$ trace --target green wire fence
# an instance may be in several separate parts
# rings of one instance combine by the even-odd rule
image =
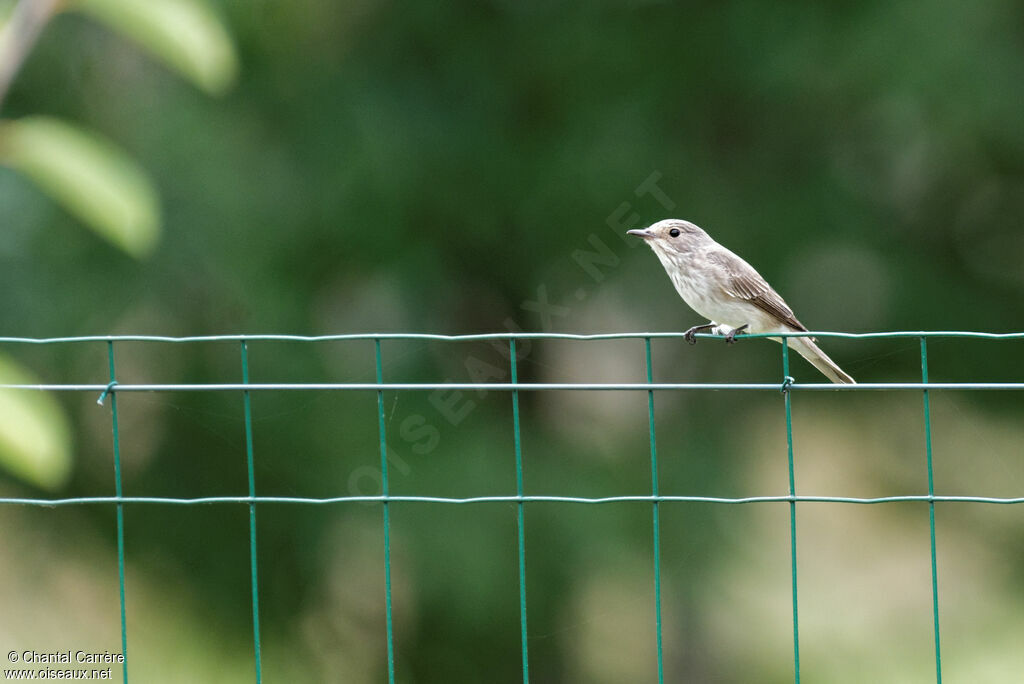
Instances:
[[[126,624],[124,504],[200,505],[205,504],[235,504],[248,506],[254,666],[256,682],[262,681],[256,515],[258,506],[273,504],[324,505],[349,502],[371,502],[381,504],[384,548],[387,669],[389,683],[396,681],[392,600],[389,503],[413,502],[461,505],[503,501],[516,505],[521,654],[523,684],[529,682],[525,525],[526,503],[542,502],[595,505],[620,502],[650,503],[652,510],[654,585],[658,682],[665,682],[662,636],[661,551],[659,507],[665,503],[681,502],[723,504],[789,503],[794,682],[800,683],[800,643],[797,556],[797,503],[813,502],[879,504],[898,502],[928,502],[935,667],[935,681],[941,684],[942,673],[935,515],[935,503],[1024,504],[1024,498],[936,495],[934,489],[929,391],[938,390],[1024,390],[1024,382],[929,382],[928,340],[935,338],[973,338],[991,340],[1023,340],[1024,333],[1009,333],[900,331],[872,333],[819,332],[744,336],[757,337],[915,338],[920,342],[921,382],[865,383],[850,385],[795,382],[789,372],[789,347],[782,344],[782,376],[777,383],[653,383],[651,339],[663,338],[682,339],[683,333],[631,333],[588,335],[536,333],[506,333],[447,336],[430,334],[361,334],[314,336],[274,335],[230,335],[187,337],[137,336],[95,336],[37,339],[0,336],[0,345],[102,344],[106,347],[109,375],[108,384],[0,384],[0,389],[54,392],[97,392],[100,405],[109,397],[113,438],[115,496],[60,498],[0,498],[0,504],[38,506],[113,505],[116,510],[120,611],[124,682],[128,681],[128,637]],[[928,494],[868,498],[800,495],[796,494],[791,401],[793,392],[921,391],[922,395],[928,484]],[[779,391],[783,398],[788,452],[788,495],[731,498],[668,495],[660,493],[654,405],[656,391]],[[651,470],[651,494],[592,498],[525,494],[523,484],[523,467],[519,409],[519,392],[558,390],[628,390],[647,392]],[[387,438],[383,392],[435,390],[507,390],[511,395],[516,476],[516,495],[455,498],[389,494]],[[256,495],[251,402],[252,392],[314,391],[376,391],[382,494],[315,498]],[[123,496],[117,396],[121,392],[240,392],[243,400],[249,496],[214,496],[191,498]],[[519,383],[518,378],[516,340],[591,340],[636,339],[644,344],[646,383]],[[509,345],[510,383],[420,383],[384,382],[381,344],[387,340],[504,341]],[[272,341],[329,342],[358,340],[374,342],[376,383],[251,383],[248,355],[249,345]],[[116,380],[115,346],[125,342],[173,343],[225,342],[239,344],[241,383],[169,384],[121,384]]]

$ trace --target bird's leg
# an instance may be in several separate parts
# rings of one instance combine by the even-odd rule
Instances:
[[[735,344],[736,340],[735,339],[736,335],[743,333],[749,326],[749,324],[745,324],[737,328],[733,329],[725,335],[725,340],[727,344]]]
[[[697,325],[690,328],[684,333],[684,338],[688,343],[692,345],[696,344],[695,333],[711,329],[717,326],[714,322],[702,325]]]

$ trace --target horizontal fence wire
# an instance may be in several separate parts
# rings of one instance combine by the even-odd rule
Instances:
[[[777,383],[654,383],[652,377],[651,339],[684,339],[684,332],[636,332],[599,334],[537,333],[519,332],[454,335],[418,333],[369,333],[311,336],[287,335],[219,335],[180,337],[124,335],[39,338],[0,337],[0,345],[45,345],[102,343],[107,350],[109,382],[76,384],[0,384],[0,391],[97,392],[99,405],[110,399],[116,496],[86,496],[55,498],[2,497],[0,504],[45,507],[114,505],[117,516],[117,541],[124,682],[128,682],[124,526],[125,507],[140,505],[243,505],[248,507],[255,680],[262,681],[257,550],[257,506],[270,505],[381,504],[383,513],[387,673],[389,682],[397,681],[392,606],[389,504],[396,503],[441,504],[516,504],[516,515],[522,680],[529,683],[525,522],[525,504],[649,504],[652,509],[657,671],[659,683],[665,681],[662,633],[659,507],[663,504],[694,503],[736,505],[785,503],[789,510],[794,682],[800,683],[800,646],[797,559],[797,503],[822,503],[869,505],[907,502],[928,503],[929,519],[935,670],[936,683],[942,680],[935,504],[1024,504],[1024,497],[935,495],[929,392],[935,390],[1001,391],[1024,389],[1024,382],[929,382],[927,340],[941,338],[1024,340],[1024,332],[1000,333],[957,331],[897,331],[862,333],[822,332],[743,335],[747,338],[827,337],[854,339],[914,338],[920,341],[921,381],[859,384],[797,383],[789,375],[789,344],[782,344],[782,380]],[[794,431],[790,404],[793,391],[913,391],[922,391],[927,472],[927,493],[868,498],[797,494],[794,472]],[[691,495],[665,495],[659,491],[654,404],[656,391],[779,391],[784,398],[789,478],[788,494],[729,498]],[[651,469],[651,494],[590,497],[524,494],[519,404],[519,391],[644,391],[648,396]],[[516,477],[516,495],[453,497],[390,494],[389,490],[383,391],[477,390],[510,392],[513,424],[512,447]],[[328,497],[260,496],[256,493],[250,393],[312,390],[376,392],[382,478],[382,494]],[[243,397],[248,496],[210,496],[190,498],[124,496],[122,486],[117,395],[123,392],[240,392]],[[516,340],[627,340],[644,341],[646,383],[518,383]],[[411,383],[383,381],[381,342],[387,340],[460,342],[507,341],[510,358],[511,383]],[[376,383],[250,383],[248,344],[262,342],[320,342],[373,341]],[[241,347],[241,382],[155,384],[118,382],[114,358],[115,343],[235,343]],[[721,335],[699,334],[703,338],[721,339]]]
[[[0,389],[33,390],[42,391],[95,392],[105,394],[113,392],[217,392],[232,391],[243,392],[308,391],[429,391],[442,390],[523,391],[654,391],[677,390],[754,391],[782,391],[790,389],[800,391],[847,391],[942,390],[1024,390],[1024,382],[1007,382],[919,383],[913,382],[840,384],[787,382],[779,383],[463,383],[451,382],[429,383],[251,383],[142,384],[118,383],[113,388],[108,384],[0,384]]]
[[[451,335],[424,333],[361,333],[309,336],[278,334],[238,334],[176,337],[148,335],[104,335],[40,338],[0,336],[0,343],[42,344],[104,342],[150,342],[173,343],[264,341],[324,342],[336,341],[377,340],[477,341],[519,339],[569,340],[664,339],[685,339],[684,332],[635,332],[588,334],[557,333],[507,332]],[[968,338],[998,340],[1024,339],[1024,332],[997,333],[970,331],[895,331],[858,333],[829,331],[807,331],[809,332],[741,334],[742,339],[788,337],[826,337],[854,339],[921,338]],[[696,338],[725,339],[719,334],[697,333]]]
[[[677,495],[629,495],[602,497],[578,497],[551,495],[502,495],[471,497],[448,497],[409,495],[362,495],[331,497],[257,496],[213,496],[189,498],[132,496],[96,496],[92,497],[44,498],[8,497],[0,498],[0,504],[24,505],[48,507],[101,504],[166,504],[170,505],[267,504],[322,505],[353,503],[385,503],[389,502],[449,504],[526,503],[606,504],[621,503],[700,503],[736,505],[767,503],[834,503],[868,505],[907,502],[1002,504],[1024,504],[1024,497],[991,497],[964,495],[922,495],[902,495],[868,498],[821,495],[774,495],[739,497],[720,497]]]

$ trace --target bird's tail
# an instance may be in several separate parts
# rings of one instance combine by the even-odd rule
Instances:
[[[800,337],[788,338],[789,345],[833,382],[839,384],[856,384],[855,380],[830,359],[810,338]]]

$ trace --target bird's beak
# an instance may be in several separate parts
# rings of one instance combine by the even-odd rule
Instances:
[[[627,231],[627,235],[632,235],[646,239],[650,239],[655,236],[646,229],[633,229]]]

